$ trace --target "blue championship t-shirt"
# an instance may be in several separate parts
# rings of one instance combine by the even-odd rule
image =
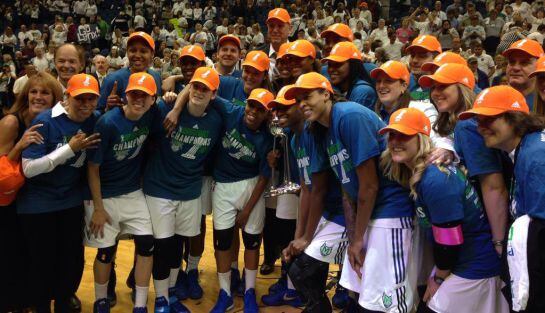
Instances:
[[[514,190],[514,197],[512,205],[512,209],[514,216],[518,217],[526,214],[533,218],[537,218],[545,220],[545,137],[545,131],[529,133],[523,137],[518,150],[514,170],[515,181]]]
[[[18,194],[17,203],[17,211],[21,214],[27,214],[42,213],[58,211],[74,207],[83,203],[83,192],[86,156],[91,149],[77,153],[63,164],[57,166],[53,171],[41,174],[27,179],[25,184]],[[44,144],[32,144],[22,152],[22,158],[29,159],[37,159],[45,156],[69,142],[72,137],[81,132],[91,135],[99,114],[94,114],[82,123],[71,121],[65,113],[57,114],[59,110],[65,112],[60,103],[53,108],[42,112],[33,121],[31,125],[44,124],[36,130],[44,137]]]
[[[268,128],[264,123],[261,128],[255,131],[248,129],[244,122],[245,107],[235,105],[224,99],[217,97],[212,103],[221,115],[224,121],[224,132],[218,149],[218,153],[215,160],[213,177],[215,181],[223,183],[235,182],[255,177],[259,175],[269,177],[270,175],[270,169],[267,162],[267,154],[272,148],[272,135],[269,133]]]
[[[193,117],[185,106],[180,116],[178,125],[170,137],[166,137],[166,133],[161,125],[162,121],[173,107],[161,101],[158,104],[159,118],[154,124],[160,128],[159,132],[154,132],[153,139],[158,145],[158,151],[152,154],[146,168],[143,186],[144,193],[151,196],[165,199],[186,201],[198,198],[201,194],[203,170],[204,163],[222,134],[223,121],[218,112],[213,108],[209,107],[201,117]]]
[[[356,168],[369,159],[379,156],[385,149],[385,138],[377,133],[385,125],[374,112],[354,102],[338,102],[331,108],[331,123],[325,139],[330,163],[337,177],[351,200],[357,203],[359,184]],[[386,178],[380,169],[377,158],[376,164],[379,181],[379,188],[371,219],[386,218],[412,217],[414,213],[413,204],[409,197],[409,192],[398,184]]]
[[[324,210],[322,216],[326,219],[344,227],[345,225],[344,213],[342,203],[342,187],[339,181],[335,178],[327,157],[326,149],[322,142],[317,142],[313,137],[307,126],[300,134],[293,136],[291,143],[291,147],[294,155],[296,156],[298,170],[301,181],[312,191],[312,174],[321,172],[328,171],[330,175],[327,191],[324,201]]]
[[[452,166],[443,169],[446,173],[442,171],[435,165],[430,165],[425,170],[420,181],[417,186],[417,214],[420,225],[429,231],[430,240],[433,240],[431,232],[431,225],[443,224],[458,221],[462,221],[462,231],[464,240],[455,265],[451,272],[456,275],[468,279],[482,279],[497,276],[500,272],[500,260],[493,246],[491,232],[487,217],[477,193],[464,174],[460,169]]]
[[[97,148],[93,152],[89,154],[89,162],[100,165],[100,175],[102,198],[110,198],[126,194],[140,189],[141,185],[141,171],[143,155],[143,147],[151,131],[153,122],[157,113],[155,104],[137,121],[133,121],[126,118],[122,107],[116,107],[108,111],[100,118],[95,127],[95,132],[100,133],[101,137],[101,141]]]
[[[247,96],[244,90],[244,84],[242,80],[232,76],[220,76],[220,84],[217,92],[217,96],[227,100],[238,106],[245,107],[246,103]]]
[[[109,74],[105,77],[100,89],[100,95],[97,108],[98,110],[102,110],[106,107],[107,99],[111,92],[113,88],[115,81],[117,81],[117,95],[126,102],[126,93],[125,93],[131,72],[129,68],[125,67],[114,72]],[[161,97],[162,91],[162,80],[160,75],[161,74],[148,68],[147,73],[154,77],[157,88],[157,95]]]

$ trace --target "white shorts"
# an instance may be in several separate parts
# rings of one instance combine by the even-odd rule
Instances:
[[[214,229],[219,230],[229,229],[235,226],[235,222],[238,212],[242,210],[249,199],[258,180],[258,177],[248,179],[231,183],[222,183],[216,182],[212,195]],[[244,229],[248,234],[260,234],[264,228],[265,208],[265,204],[263,196],[260,197],[250,214]]]
[[[292,220],[297,219],[298,210],[299,206],[299,197],[294,194],[285,194],[277,197],[276,216],[277,218],[284,219]]]
[[[312,240],[308,247],[304,250],[306,254],[318,260],[332,264],[342,264],[344,259],[345,254],[348,243],[347,233],[345,227],[328,220],[322,217],[317,227],[316,231]]]
[[[414,233],[416,252],[413,259],[418,269],[418,275],[417,282],[418,286],[426,286],[431,273],[434,267],[433,248],[433,243],[429,240],[427,235],[428,229],[424,228],[420,226],[416,226]]]
[[[359,294],[358,302],[364,308],[369,310],[392,313],[405,312],[413,312],[418,302],[416,287],[417,270],[412,261],[414,251],[412,223],[410,218],[386,218],[371,220],[363,239],[366,251],[364,264],[361,269],[361,280],[348,262],[344,262],[340,283],[344,287]]]
[[[478,312],[489,313],[505,313],[509,312],[509,308],[508,304],[500,291],[503,284],[499,277],[494,277],[485,279],[471,280],[460,277],[452,274],[443,282],[435,294],[428,303],[428,307],[438,313]]]
[[[188,237],[193,237],[200,234],[200,226],[202,215],[201,202],[200,198],[186,201],[181,201],[159,198],[146,195],[146,200],[150,213],[153,229],[154,238],[159,239],[169,238],[175,235],[175,234]]]
[[[92,200],[84,200],[85,217],[84,238],[85,245],[96,248],[107,248],[115,245],[118,237],[126,234],[137,235],[153,235],[150,213],[142,190],[138,190],[130,193],[110,198],[103,199],[103,204],[104,208],[111,218],[111,224],[107,223],[104,226],[104,237],[100,239],[100,235],[96,238],[90,231],[89,226],[94,210],[94,205]]]
[[[210,176],[203,176],[202,179],[202,186],[200,199],[201,201],[202,215],[210,215],[212,212],[212,203],[211,194],[215,184],[212,177]]]

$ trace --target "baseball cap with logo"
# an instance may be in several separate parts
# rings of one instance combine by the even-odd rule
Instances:
[[[86,74],[77,74],[73,76],[68,80],[66,91],[70,96],[75,97],[79,95],[88,93],[97,95],[98,96],[100,95],[99,90],[99,85],[97,80],[93,76]]]
[[[316,50],[313,44],[307,40],[301,39],[302,40],[297,40],[291,43],[286,50],[285,56],[286,55],[293,55],[299,57],[310,57],[314,59],[316,58]]]
[[[296,94],[300,92],[305,90],[318,89],[324,89],[333,94],[333,89],[331,84],[329,80],[321,74],[315,72],[311,72],[302,75],[298,78],[296,82],[288,88],[285,94],[285,99],[294,99]]]
[[[415,135],[419,133],[429,136],[431,131],[431,124],[429,119],[421,110],[414,108],[403,108],[396,111],[391,115],[388,126],[385,127],[379,130],[379,134],[382,135],[391,131],[396,131],[406,135],[411,136]]]
[[[530,74],[530,77],[543,73],[545,73],[545,56],[538,58],[536,65],[536,70]]]
[[[278,93],[277,94],[275,99],[270,102],[268,106],[271,109],[278,106],[290,106],[297,103],[295,99],[286,99],[285,95],[288,89],[294,85],[287,85],[283,87],[282,87]]]
[[[270,110],[269,105],[269,104],[273,99],[274,101],[274,96],[271,92],[266,89],[262,88],[255,88],[257,89],[253,89],[246,101],[255,101],[261,104],[265,109]]]
[[[235,46],[240,49],[241,47],[241,41],[237,36],[230,34],[228,34],[221,37],[218,42],[218,47],[220,47],[224,44],[228,42],[234,43]]]
[[[205,61],[206,58],[205,53],[201,47],[197,45],[188,45],[184,47],[183,47],[180,53],[179,59],[183,58],[184,57],[191,57],[199,61]]]
[[[287,42],[280,45],[277,55],[276,60],[280,59],[285,56],[286,52],[288,48],[291,44],[291,42]]]
[[[138,32],[133,32],[129,37],[127,41],[127,46],[129,46],[132,41],[139,39],[143,40],[152,50],[155,50],[155,43],[153,39],[150,35],[145,32],[140,31]]]
[[[412,42],[410,46],[406,48],[407,52],[408,52],[412,51],[410,50],[418,47],[422,48],[430,52],[436,52],[441,53],[442,51],[441,45],[437,38],[431,35],[423,35],[416,37]]]
[[[425,88],[429,88],[435,83],[444,84],[448,85],[458,83],[466,86],[471,89],[473,89],[475,85],[475,77],[472,71],[466,66],[461,64],[451,63],[446,64],[442,65],[437,69],[433,75],[425,75],[421,77],[418,81],[421,87]]]
[[[135,73],[130,75],[127,87],[125,91],[127,94],[129,91],[138,90],[143,91],[149,95],[154,96],[157,91],[157,87],[154,78],[149,74],[145,72]]]
[[[291,19],[289,14],[287,10],[282,8],[276,8],[268,12],[268,17],[266,21],[267,23],[271,20],[275,19],[280,21],[283,23],[291,24]]]
[[[370,73],[371,78],[377,79],[379,74],[383,73],[392,79],[400,79],[404,81],[408,84],[410,83],[410,75],[409,71],[407,67],[404,63],[397,61],[388,61],[383,64],[378,68],[373,69]]]
[[[341,23],[337,23],[328,27],[325,31],[321,32],[320,37],[324,38],[329,35],[334,34],[342,38],[352,41],[354,40],[354,36],[352,31],[348,25]]]
[[[460,54],[448,51],[441,53],[434,58],[432,62],[424,63],[421,67],[423,71],[432,72],[436,70],[439,67],[444,64],[451,63],[461,64],[467,66],[468,64],[467,62]]]
[[[219,75],[216,70],[211,68],[205,67],[199,67],[194,73],[194,74],[190,82],[191,83],[195,82],[199,82],[205,85],[212,91],[213,91],[217,90],[220,84],[220,80]]]
[[[525,53],[531,57],[535,58],[539,58],[544,55],[544,51],[541,45],[537,41],[529,39],[523,39],[513,43],[508,49],[503,52],[504,57],[509,57],[510,54],[516,51],[520,51]]]
[[[483,90],[477,97],[473,105],[473,108],[467,111],[460,113],[459,118],[463,120],[471,118],[477,115],[490,116],[494,116],[508,112],[521,112],[529,115],[529,108],[526,102],[524,95],[512,87],[505,85],[500,86],[496,86]]]
[[[263,51],[255,50],[254,51],[250,51],[246,56],[244,61],[241,66],[250,66],[261,72],[268,71],[270,66],[270,60],[266,53],[263,52]]]
[[[344,62],[353,59],[362,61],[362,55],[358,48],[351,42],[340,42],[335,44],[332,49],[328,57],[322,59],[322,62],[332,61],[335,62]]]

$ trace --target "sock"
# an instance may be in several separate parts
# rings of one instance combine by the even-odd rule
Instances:
[[[177,280],[178,274],[180,269],[178,268],[172,268],[170,269],[169,284],[169,288],[174,288]]]
[[[257,274],[257,270],[250,270],[246,268],[244,269],[245,273],[245,291],[246,291],[252,288],[255,289],[256,278]]]
[[[95,282],[94,284],[95,288],[95,300],[106,299],[107,297],[108,282],[107,282],[104,284],[99,284]]]
[[[287,286],[289,290],[295,290],[295,288],[290,278],[289,277],[288,275],[287,280]]]
[[[234,261],[231,263],[231,268],[234,269],[238,269],[238,260]]]
[[[146,307],[149,288],[149,286],[145,286],[143,287],[139,286],[135,286],[136,292],[135,298],[134,307]]]
[[[187,265],[186,272],[190,272],[189,271],[198,269],[199,261],[200,263],[201,256],[195,256],[189,255]]]
[[[161,280],[154,280],[154,285],[156,294],[156,298],[164,297],[168,302],[169,296],[168,290],[169,288],[170,280],[171,279],[168,278]]]
[[[231,295],[230,287],[231,279],[231,274],[230,272],[222,273],[218,272],[218,276],[220,288],[224,290],[230,297]]]

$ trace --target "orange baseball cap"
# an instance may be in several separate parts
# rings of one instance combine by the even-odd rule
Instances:
[[[403,108],[396,111],[391,115],[388,126],[385,127],[379,130],[379,134],[382,135],[391,131],[396,131],[406,135],[412,136],[420,133],[430,137],[431,125],[429,118],[420,110],[415,108]]]
[[[2,156],[0,159],[0,184],[1,188],[0,197],[0,206],[6,206],[14,201],[16,197],[18,190],[24,185],[25,179],[22,173],[21,163],[12,161],[6,156]]]
[[[138,32],[133,32],[129,37],[127,41],[127,46],[129,46],[130,42],[135,40],[138,39],[143,39],[152,50],[155,50],[155,43],[153,39],[149,34],[145,32],[140,31]]]
[[[442,65],[437,69],[433,75],[425,75],[421,77],[418,81],[421,87],[426,88],[431,87],[434,83],[446,84],[450,84],[459,83],[466,86],[471,89],[473,89],[475,85],[475,77],[472,71],[466,66],[461,64],[451,63],[446,64]]]
[[[127,93],[134,90],[139,90],[144,92],[151,96],[155,95],[157,91],[157,88],[154,77],[149,74],[145,72],[135,73],[130,75],[127,87],[125,91]]]
[[[529,39],[523,39],[513,43],[509,48],[502,53],[506,58],[513,52],[517,51],[521,51],[535,58],[539,58],[544,55],[544,51],[541,45],[537,41]]]
[[[467,62],[460,54],[447,51],[441,53],[435,57],[433,61],[431,62],[424,63],[421,68],[423,71],[432,72],[436,70],[439,67],[444,64],[451,63],[461,64],[467,66]]]
[[[316,50],[313,44],[307,40],[301,39],[302,40],[297,40],[291,43],[286,50],[285,56],[286,55],[293,55],[299,57],[310,57],[314,59],[316,58]]]
[[[230,34],[228,34],[221,37],[218,42],[218,47],[223,46],[221,45],[227,42],[231,42],[234,43],[236,47],[240,49],[241,47],[241,41],[237,36]]]
[[[354,36],[352,31],[349,26],[343,23],[337,23],[328,27],[325,31],[321,32],[320,36],[323,38],[331,34],[335,34],[342,38],[344,38],[350,41],[354,41]]]
[[[507,112],[521,112],[529,115],[529,108],[526,102],[524,95],[512,87],[505,85],[491,87],[482,91],[477,97],[473,105],[473,108],[458,115],[461,120],[469,119],[476,115],[495,116]]]
[[[259,103],[264,106],[267,110],[270,110],[269,103],[275,98],[273,94],[269,91],[267,89],[261,88],[255,88],[257,89],[253,89],[246,101],[255,101]]]
[[[286,99],[285,95],[286,95],[287,90],[293,86],[295,85],[285,85],[287,86],[282,87],[278,93],[277,94],[275,99],[270,102],[268,106],[271,109],[278,106],[290,106],[297,103],[295,99]]]
[[[530,74],[530,77],[532,77],[536,75],[541,73],[545,73],[545,56],[538,58],[536,65],[536,70]]]
[[[98,81],[92,76],[87,74],[77,74],[73,76],[68,80],[66,91],[70,96],[75,97],[79,95],[88,93],[93,94],[100,96],[99,87]]]
[[[241,66],[250,66],[256,69],[261,72],[268,71],[270,67],[270,60],[266,53],[262,51],[258,50],[253,50],[255,51],[250,51],[246,56],[244,61]]]
[[[300,75],[296,82],[288,88],[285,94],[285,99],[295,99],[295,94],[303,90],[316,89],[324,89],[332,93],[334,92],[332,86],[330,82],[327,78],[320,74],[315,72],[312,72]]]
[[[291,24],[291,19],[289,14],[287,10],[282,8],[276,8],[268,12],[268,17],[266,21],[268,23],[270,20],[275,19],[280,21],[283,23]]]
[[[205,53],[201,47],[197,45],[188,45],[184,47],[183,47],[180,53],[180,55],[179,59],[183,58],[184,57],[191,57],[199,61],[205,61],[206,58]]]
[[[397,61],[388,61],[383,64],[378,68],[373,69],[370,73],[371,78],[376,79],[380,73],[384,73],[389,77],[393,79],[400,79],[404,81],[408,84],[410,83],[410,75],[409,71],[407,67],[404,63]]]
[[[412,42],[410,46],[406,48],[407,52],[411,52],[409,51],[414,48],[419,47],[431,52],[435,52],[442,53],[442,49],[440,43],[435,36],[429,35],[422,35],[417,37],[416,37]]]
[[[362,55],[358,48],[351,42],[340,42],[335,44],[332,49],[328,57],[321,60],[323,62],[331,61],[336,62],[344,62],[353,59],[362,61]]]
[[[277,58],[275,59],[280,59],[285,56],[286,52],[288,48],[291,44],[290,42],[288,42],[281,44],[277,53]]]
[[[215,69],[206,67],[200,67],[194,72],[193,76],[189,83],[199,82],[205,85],[212,91],[217,90],[220,84],[220,80],[218,72]]]

